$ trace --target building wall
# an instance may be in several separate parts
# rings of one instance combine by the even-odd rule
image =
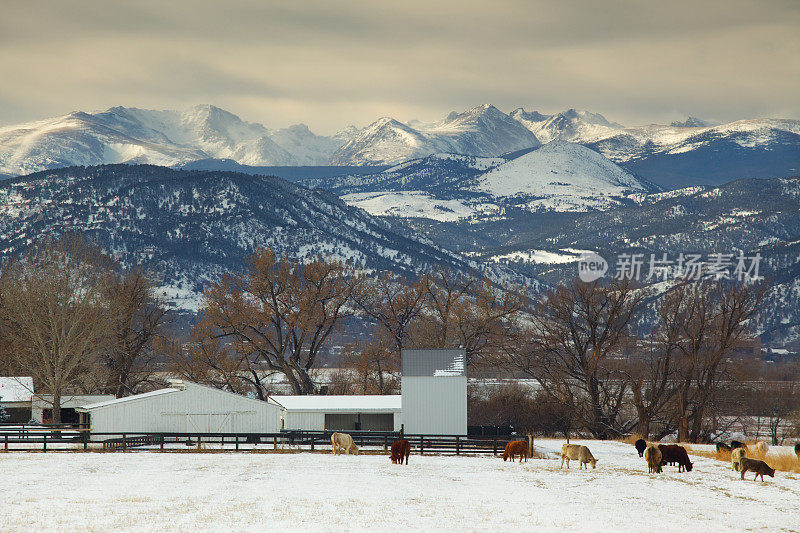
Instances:
[[[204,432],[269,433],[278,431],[280,422],[280,408],[275,405],[193,384],[187,384],[185,389],[115,404],[90,410],[92,432],[130,433],[141,432]]]
[[[443,377],[421,376],[404,376],[402,383],[402,421],[405,433],[412,434],[467,435],[467,376],[451,376]]]
[[[342,413],[334,412],[326,413],[322,411],[317,412],[299,411],[294,412],[290,411],[284,411],[282,417],[285,423],[284,428],[288,429],[312,431],[323,431],[331,428],[326,426],[326,416],[329,422],[337,417],[346,418],[356,420],[359,414],[355,413]],[[385,431],[399,431],[401,427],[401,414],[396,412],[388,412],[386,413],[362,413],[362,429],[366,430]],[[390,420],[386,419],[391,416]]]
[[[288,411],[284,411],[283,417],[285,421],[285,429],[313,431],[323,431],[325,428],[325,412]]]

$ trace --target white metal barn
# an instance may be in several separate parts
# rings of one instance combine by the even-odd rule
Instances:
[[[400,395],[372,395],[354,396],[350,395],[320,396],[306,395],[308,396],[273,396],[269,399],[284,408],[281,417],[282,429],[318,431],[326,430],[343,431],[351,430],[400,431],[402,411]]]
[[[467,435],[467,390],[466,357],[464,349],[443,350],[431,349],[403,350],[401,355],[402,389],[402,412],[404,431],[409,434],[444,435]]]
[[[270,433],[279,431],[281,408],[273,403],[258,400],[190,382],[179,380],[170,381],[170,387],[143,394],[87,405],[77,409],[81,415],[81,421],[90,423],[91,432],[108,433],[164,432],[233,433]]]

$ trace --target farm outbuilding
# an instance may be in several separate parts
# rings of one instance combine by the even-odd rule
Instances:
[[[401,358],[402,384],[401,382],[403,423],[405,432],[411,434],[442,435],[467,435],[467,398],[466,355],[464,349],[416,349],[402,351]]]
[[[169,387],[151,392],[83,406],[77,410],[81,415],[81,422],[88,422],[92,432],[107,433],[165,432],[184,433],[194,432],[203,433],[270,433],[279,431],[281,408],[276,404],[251,398],[182,380],[172,380]]]
[[[33,381],[31,377],[0,377],[0,407],[2,407],[7,417],[7,422],[22,423],[28,423],[31,419],[31,401],[34,392],[33,385]]]
[[[281,417],[282,429],[291,429],[315,431],[331,430],[338,431],[358,430],[371,431],[400,431],[402,408],[400,395],[371,395],[361,396],[339,395],[334,396],[320,395],[318,396],[273,396],[269,399],[284,408]]]
[[[73,395],[65,394],[60,398],[61,416],[62,423],[71,424],[75,424],[79,422],[80,417],[77,409],[84,406],[101,402],[111,401],[116,397],[112,395]],[[53,395],[45,395],[35,394],[31,401],[31,419],[38,422],[48,423],[52,422]]]

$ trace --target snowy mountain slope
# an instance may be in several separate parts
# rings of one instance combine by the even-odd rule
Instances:
[[[415,128],[388,117],[381,118],[357,133],[331,157],[331,164],[394,164],[439,152],[446,152],[485,157],[498,156],[508,152],[539,146],[539,142],[533,134],[514,120],[493,106],[486,104],[459,114],[454,112],[440,122],[429,124],[415,123]]]
[[[502,217],[504,209],[509,208],[531,211],[582,211],[608,208],[628,201],[627,196],[653,190],[650,185],[641,181],[601,155],[579,144],[555,141],[509,160],[502,158],[478,158],[446,154],[437,154],[404,163],[371,175],[353,175],[301,181],[305,186],[323,188],[342,196],[345,201],[378,216],[421,217],[439,221],[474,220]]]
[[[603,209],[619,203],[618,199],[632,193],[645,191],[649,188],[626,171],[596,152],[578,144],[561,141],[553,141],[540,148],[518,158],[507,162],[481,175],[473,189],[487,194],[496,199],[514,197],[516,205],[526,204],[529,210],[583,211],[593,209]]]
[[[47,120],[0,128],[0,173],[10,175],[24,174],[35,171],[72,165],[90,165],[108,163],[147,163],[170,166],[207,158],[233,159],[242,164],[255,165],[324,165],[336,149],[345,141],[346,132],[336,137],[315,136],[303,124],[272,132],[260,124],[247,123],[231,113],[211,105],[199,105],[184,111],[160,111],[118,107],[95,113],[77,112]]]
[[[470,270],[476,266],[457,254],[447,252],[387,221],[374,218],[324,191],[312,191],[280,179],[224,172],[187,172],[146,165],[111,165],[85,168],[77,167],[52,170],[0,183],[0,258],[19,251],[44,234],[78,231],[92,238],[126,264],[141,261],[164,277],[163,290],[181,309],[193,310],[204,283],[226,271],[242,269],[244,257],[260,245],[298,258],[312,258],[319,254],[342,260],[364,270],[391,270],[412,276],[437,264],[460,270]]]
[[[421,158],[408,161],[371,174],[361,173],[315,179],[308,179],[300,181],[304,186],[312,188],[322,188],[333,192],[338,195],[353,193],[394,191],[405,191],[421,189],[434,192],[455,187],[460,183],[506,162],[505,157],[487,158],[444,153],[437,153]]]
[[[451,152],[485,157],[496,156],[523,149],[537,147],[541,145],[538,139],[511,117],[489,104],[485,104],[460,113],[453,112],[442,121],[431,125],[421,125],[420,129],[428,134],[451,139],[455,147]]]
[[[667,189],[681,188],[693,185],[717,185],[733,179],[783,177],[800,174],[800,121],[784,119],[752,119],[714,126],[693,127],[652,125],[640,128],[628,128],[604,137],[581,142],[629,170],[650,180]]]
[[[760,274],[768,282],[768,296],[756,324],[763,340],[778,344],[800,341],[800,179],[751,179],[734,181],[717,187],[701,186],[650,194],[640,193],[629,195],[624,203],[601,210],[562,212],[553,210],[527,211],[505,204],[496,216],[467,218],[451,221],[428,218],[409,218],[402,221],[415,231],[442,245],[477,260],[500,263],[549,286],[572,280],[577,272],[576,261],[585,250],[598,253],[607,260],[612,274],[623,254],[642,254],[642,282],[653,283],[660,281],[658,277],[646,281],[652,253],[658,261],[665,254],[674,263],[681,254],[700,254],[703,261],[712,262],[711,254],[731,254],[732,270],[740,251],[747,257],[761,255]]]
[[[580,142],[585,140],[613,134],[616,130],[624,128],[619,124],[610,122],[602,115],[582,110],[571,109],[552,115],[545,115],[535,111],[527,112],[522,108],[518,108],[509,115],[534,133],[543,144],[554,140],[573,141]]]

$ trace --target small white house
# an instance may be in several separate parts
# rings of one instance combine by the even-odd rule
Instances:
[[[400,431],[402,422],[401,395],[363,395],[359,396],[347,395],[303,395],[299,396],[271,396],[270,400],[283,408],[281,419],[281,429],[319,431],[327,430],[340,431],[367,430],[376,431]]]
[[[62,423],[79,423],[79,415],[75,409],[83,406],[116,399],[114,395],[62,395],[60,402]],[[34,394],[31,400],[31,415],[30,419],[39,422],[50,422],[52,419],[53,399],[53,395],[43,394]]]
[[[31,420],[31,401],[34,391],[32,377],[0,377],[0,406],[2,406],[8,417],[7,422],[26,423]]]
[[[81,416],[81,422],[88,422],[92,432],[105,433],[167,432],[184,433],[269,433],[278,431],[282,409],[278,405],[182,380],[172,380],[169,387],[151,392],[87,405],[77,409]],[[100,441],[110,437],[99,436]]]

